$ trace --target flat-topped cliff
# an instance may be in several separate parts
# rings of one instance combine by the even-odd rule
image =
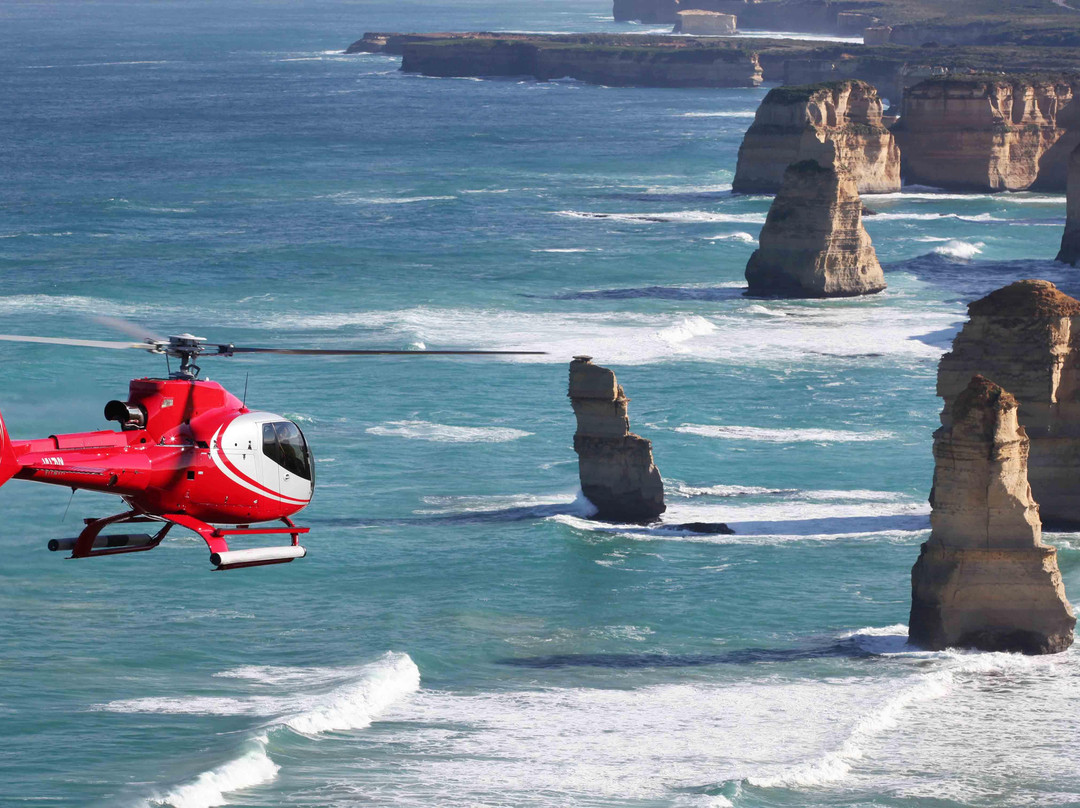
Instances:
[[[682,87],[753,87],[762,81],[762,73],[756,54],[743,48],[729,47],[699,48],[672,41],[654,45],[648,42],[614,46],[582,44],[554,37],[546,39],[512,40],[460,39],[405,43],[401,70],[432,76],[531,76],[540,80],[567,78],[611,86]]]
[[[905,91],[900,121],[893,129],[902,153],[902,171],[905,182],[931,185],[952,190],[1015,191],[1029,188],[1065,191],[1068,155],[1080,142],[1080,102],[1074,100],[1080,87],[1080,77],[1075,75],[1041,78],[950,77],[921,82]]]
[[[596,518],[614,522],[645,523],[657,520],[665,510],[663,482],[653,460],[650,441],[630,432],[627,406],[629,401],[612,371],[592,363],[590,357],[577,357],[570,363],[569,396],[578,423],[573,446],[579,457],[579,472],[583,495],[597,508]]]
[[[1059,253],[1056,260],[1076,266],[1080,261],[1080,146],[1077,146],[1070,154],[1067,172],[1067,219]]]
[[[993,382],[977,374],[950,404],[948,422],[934,434],[935,473],[931,501],[932,533],[912,571],[912,604],[908,630],[911,642],[932,650],[957,647],[1036,654],[1057,653],[1071,646],[1076,619],[1064,593],[1055,549],[1042,543],[1039,511],[1027,479],[1029,440],[1017,417],[1019,406],[1016,398]]]
[[[949,428],[955,402],[973,375],[980,374],[1007,388],[1019,403],[1019,418],[1031,440],[1029,476],[1035,499],[1040,503],[1043,520],[1057,526],[1080,526],[1080,498],[1076,494],[1077,480],[1080,476],[1080,302],[1058,290],[1052,283],[1036,280],[1017,281],[969,305],[969,320],[954,340],[951,351],[940,359],[936,393],[943,398],[942,424]]]
[[[734,15],[702,10],[685,10],[677,12],[677,19],[674,29],[674,33],[681,33],[689,35],[699,35],[714,36],[735,34],[738,19]]]
[[[745,272],[749,295],[808,298],[845,297],[878,293],[886,288],[884,276],[869,236],[862,224],[862,206],[854,175],[839,162],[831,148],[817,160],[805,160],[788,167],[759,238],[759,246],[748,262]]]
[[[853,173],[859,193],[886,193],[900,190],[900,153],[893,136],[882,122],[883,106],[875,88],[864,81],[850,80],[802,87],[782,87],[771,90],[758,108],[755,117],[740,146],[733,190],[742,193],[777,193],[787,166],[805,160],[817,160],[830,148],[836,147],[838,161]]]

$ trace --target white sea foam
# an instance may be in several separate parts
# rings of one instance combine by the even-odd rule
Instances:
[[[412,204],[428,202],[451,201],[459,198],[452,195],[439,195],[396,197],[376,197],[362,196],[352,192],[341,192],[322,197],[333,201],[338,204],[361,205],[391,205]]]
[[[758,244],[758,239],[750,233],[739,231],[737,232],[720,234],[712,237],[706,237],[706,240],[715,241],[731,241],[750,244]]]
[[[1063,205],[1066,201],[1066,195],[1034,194],[1025,192],[1017,193],[999,193],[995,194],[981,193],[966,194],[941,191],[923,190],[924,186],[909,186],[913,189],[898,192],[868,195],[872,202],[891,200],[906,201],[990,201],[1011,204]]]
[[[244,680],[276,692],[267,695],[239,696],[230,699],[182,698],[139,699],[102,705],[102,709],[130,712],[200,713],[209,708],[218,709],[215,714],[268,716],[267,733],[288,729],[309,736],[328,732],[364,729],[394,704],[417,691],[420,686],[420,672],[408,654],[388,653],[375,662],[352,668],[294,668],[263,666],[247,666],[219,673],[219,678]],[[147,805],[177,808],[210,808],[229,804],[229,794],[272,781],[281,768],[268,755],[269,734],[250,738],[242,755],[226,763],[202,773],[189,782],[147,799]],[[294,686],[291,691],[278,693],[286,686]]]
[[[893,438],[894,434],[886,431],[874,430],[861,432],[853,431],[822,429],[798,429],[764,428],[737,426],[683,424],[674,431],[708,437],[733,440],[746,440],[782,443],[805,442],[825,443],[881,441]]]
[[[538,253],[564,253],[568,254],[577,253],[587,253],[593,251],[591,248],[548,248],[546,249],[537,249],[531,250],[531,252]]]
[[[565,210],[556,212],[560,216],[583,219],[638,223],[749,223],[764,224],[766,217],[764,213],[725,213],[696,210],[647,213],[611,213]]]
[[[325,732],[362,729],[370,725],[375,718],[396,702],[420,688],[420,671],[410,657],[404,654],[387,654],[379,665],[366,667],[365,675],[350,683],[336,688],[305,709],[286,718],[285,725],[301,734],[312,735]]]
[[[409,439],[445,443],[498,443],[516,440],[534,434],[519,429],[500,427],[469,427],[445,425],[419,420],[393,421],[366,429],[367,433],[380,436],[393,436]]]
[[[933,253],[963,260],[969,260],[982,252],[982,248],[986,245],[982,242],[969,242],[953,239],[940,246],[934,248]]]
[[[683,319],[672,325],[657,331],[656,335],[665,342],[676,344],[688,341],[694,338],[711,334],[717,330],[716,325],[700,316],[692,316]]]
[[[570,514],[588,518],[595,514],[597,510],[579,489],[575,494],[554,494],[546,496],[527,494],[506,495],[426,496],[421,499],[428,507],[419,512],[426,514],[485,514],[509,511],[524,511],[535,517],[543,517],[559,514]]]
[[[898,212],[894,213],[880,212],[874,215],[866,217],[865,222],[871,225],[875,222],[882,221],[902,221],[906,220],[915,221],[955,220],[973,223],[1017,222],[1012,219],[996,217],[989,213],[966,215],[954,213],[930,213]]]
[[[679,114],[679,117],[690,118],[754,118],[756,114],[756,110],[730,110],[726,111],[688,112]]]
[[[887,322],[882,316],[882,309],[862,301],[833,301],[822,303],[746,303],[702,317],[716,329],[679,342],[664,338],[687,321],[685,315],[624,312],[523,311],[419,307],[405,310],[340,312],[323,314],[251,313],[242,318],[245,326],[284,332],[291,329],[332,330],[360,326],[371,330],[371,340],[383,344],[408,344],[415,341],[438,347],[482,347],[494,350],[535,350],[548,352],[546,356],[505,356],[502,361],[561,363],[576,355],[586,353],[617,364],[641,364],[682,357],[708,361],[790,366],[794,362],[834,361],[836,357],[858,357],[871,352],[895,360],[938,358],[943,350],[914,338],[951,327],[960,316],[957,310],[927,308],[890,310]],[[219,316],[227,320],[237,314],[222,311]],[[5,311],[5,299],[0,297],[0,312]]]
[[[227,795],[273,781],[281,768],[271,760],[266,750],[267,737],[262,736],[251,741],[251,748],[241,756],[212,770],[202,773],[192,782],[176,787],[160,797],[151,798],[147,804],[154,806],[169,806],[173,808],[212,808],[229,804],[230,800]]]

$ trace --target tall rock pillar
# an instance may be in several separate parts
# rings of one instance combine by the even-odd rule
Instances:
[[[1075,266],[1080,262],[1080,145],[1070,153],[1067,174],[1067,219],[1059,253],[1055,260]]]
[[[1065,597],[1054,548],[1042,544],[1039,512],[1027,481],[1028,437],[1017,419],[1018,403],[1012,395],[982,376],[975,376],[953,404],[950,425],[941,427],[934,435],[935,474],[931,500],[932,533],[912,571],[912,602],[909,629],[911,643],[933,650],[956,647],[1037,654],[1062,652],[1072,644],[1076,618]]]
[[[611,370],[592,364],[590,357],[577,357],[570,363],[569,396],[578,423],[573,445],[579,457],[579,473],[583,493],[598,510],[596,517],[608,521],[643,523],[657,520],[665,510],[663,484],[653,460],[650,441],[630,432],[627,411],[628,399]]]
[[[1080,479],[1080,302],[1058,290],[1051,282],[1024,279],[997,290],[969,305],[969,321],[954,339],[951,352],[941,357],[936,391],[943,398],[942,425],[950,427],[954,404],[974,374],[981,374],[1009,390],[1019,403],[1019,419],[1031,440],[1029,478],[1044,523],[1058,527],[1080,527],[1080,498],[1077,494],[1077,484]]]
[[[784,174],[782,185],[769,210],[766,222],[760,234],[760,246],[751,256],[745,271],[749,295],[808,298],[846,297],[878,293],[886,288],[885,279],[870,238],[862,223],[862,206],[853,173],[838,162],[834,145],[829,142],[819,159],[805,160],[789,166]]]

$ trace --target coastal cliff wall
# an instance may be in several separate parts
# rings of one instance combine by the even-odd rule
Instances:
[[[1080,81],[1076,77],[1039,80],[970,78],[954,77],[925,81],[905,91],[900,121],[893,129],[902,153],[902,171],[905,182],[931,185],[952,190],[1011,191],[1030,189],[1065,191],[1068,155],[1080,142],[1080,103],[1075,100]]]
[[[1080,146],[1076,147],[1070,155],[1067,173],[1067,219],[1059,253],[1056,260],[1076,266],[1080,261]]]
[[[1080,498],[1076,494],[1080,468],[1080,302],[1059,291],[1051,282],[1026,279],[1000,289],[969,305],[969,319],[953,342],[952,350],[941,358],[936,391],[943,398],[942,425],[951,426],[953,405],[973,375],[980,374],[1010,390],[1018,402],[1020,419],[1031,441],[1029,478],[1044,521],[1057,526],[1080,526]]]
[[[974,376],[951,404],[947,421],[934,435],[935,474],[931,500],[932,533],[912,571],[912,602],[908,633],[913,643],[932,650],[956,647],[1035,654],[1058,653],[1071,646],[1076,619],[1065,595],[1054,549],[1042,543],[1039,511],[1027,479],[1029,440],[1017,417],[1019,407],[1016,398],[985,377]]]
[[[653,460],[650,441],[630,432],[627,406],[629,401],[611,370],[592,364],[590,357],[575,357],[570,366],[568,394],[577,420],[574,448],[579,457],[579,473],[583,494],[597,509],[596,518],[614,522],[643,523],[656,521],[665,510],[663,482]]]
[[[886,288],[883,272],[868,234],[862,224],[862,205],[852,173],[836,160],[835,153],[831,149],[818,160],[805,160],[788,167],[759,238],[759,246],[748,262],[745,274],[748,284],[748,294],[760,296],[810,298],[843,297],[878,293]]]
[[[740,193],[777,193],[788,165],[805,160],[816,160],[835,147],[837,161],[854,175],[858,193],[888,193],[900,190],[900,153],[893,136],[882,122],[883,107],[875,88],[865,82],[853,80],[800,87],[782,87],[771,90],[757,110],[754,122],[745,135],[739,150],[733,190]]]
[[[613,14],[615,21],[639,21],[647,23],[675,23],[679,11],[702,10],[737,16],[740,27],[768,30],[782,30],[812,33],[857,33],[876,19],[869,15],[842,11],[842,5],[826,0],[775,0],[768,2],[752,2],[748,0],[613,0]]]
[[[657,46],[595,47],[552,41],[547,42],[462,39],[407,43],[404,47],[402,70],[432,76],[532,76],[543,81],[567,77],[608,86],[686,87],[753,87],[761,83],[761,68],[755,53],[733,48],[702,48]]]

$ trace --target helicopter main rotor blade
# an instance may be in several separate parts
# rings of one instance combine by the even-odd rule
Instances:
[[[162,338],[141,325],[122,318],[106,315],[98,315],[90,318],[94,322],[140,340],[153,341],[162,341]]]
[[[155,346],[146,342],[122,342],[42,337],[37,337],[18,335],[6,335],[0,334],[0,340],[13,342],[36,343],[73,346],[112,349],[137,349],[153,351]]]
[[[219,353],[225,355],[232,353],[258,353],[315,356],[421,356],[425,355],[462,356],[476,355],[483,356],[506,355],[547,355],[544,351],[501,351],[479,350],[397,350],[379,349],[357,350],[321,349],[297,349],[242,347],[227,345],[218,345]]]

